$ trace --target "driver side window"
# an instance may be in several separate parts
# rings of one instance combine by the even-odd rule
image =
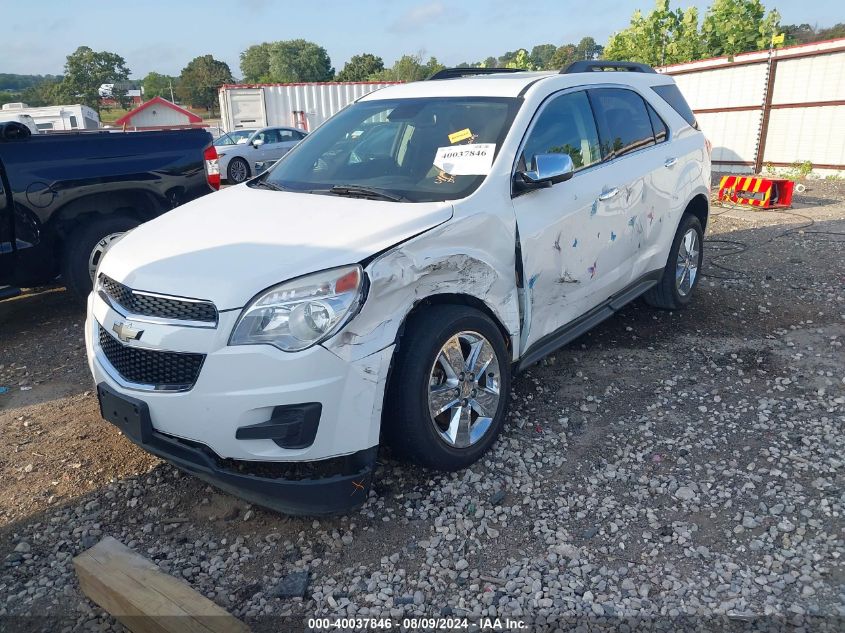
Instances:
[[[571,157],[576,171],[597,163],[601,160],[599,137],[587,94],[584,90],[553,97],[542,109],[525,144],[520,160],[521,168],[530,168],[534,157],[539,154],[565,153]]]

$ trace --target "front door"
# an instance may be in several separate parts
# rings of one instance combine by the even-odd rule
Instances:
[[[526,138],[517,169],[527,168],[537,154],[568,153],[574,162],[575,173],[571,179],[548,188],[530,191],[513,198],[522,255],[525,319],[521,345],[525,349],[595,307],[623,287],[626,276],[625,266],[632,253],[631,233],[626,232],[630,199],[620,173],[610,163],[602,162],[602,145],[588,95],[585,90],[577,89],[551,96],[540,108]]]

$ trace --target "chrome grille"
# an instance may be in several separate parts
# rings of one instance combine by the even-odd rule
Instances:
[[[98,278],[101,290],[115,303],[133,315],[156,317],[166,319],[202,322],[216,324],[218,319],[218,314],[215,306],[210,302],[206,301],[182,299],[174,297],[165,297],[131,289],[101,273]]]
[[[109,334],[103,327],[98,325],[99,344],[106,358],[115,370],[126,382],[162,390],[186,390],[192,388],[198,377],[205,358],[205,354],[150,350],[124,345]]]

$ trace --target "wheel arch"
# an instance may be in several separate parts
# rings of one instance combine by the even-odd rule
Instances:
[[[684,210],[684,215],[689,214],[695,216],[701,224],[703,231],[706,231],[709,215],[709,200],[706,195],[702,193],[698,193],[689,201]]]
[[[512,354],[514,343],[513,336],[508,330],[496,312],[481,299],[468,293],[454,292],[456,293],[441,293],[429,296],[415,303],[406,314],[399,327],[394,342],[398,349],[401,344],[401,339],[408,324],[423,313],[428,307],[443,305],[461,305],[474,308],[483,313],[493,322],[501,334],[507,350]]]

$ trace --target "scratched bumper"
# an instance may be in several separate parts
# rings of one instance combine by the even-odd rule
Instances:
[[[261,506],[286,514],[313,516],[345,513],[359,508],[367,499],[376,462],[377,447],[358,452],[338,460],[331,460],[338,471],[333,474],[326,472],[322,476],[298,479],[285,479],[280,477],[259,475],[240,472],[237,464],[223,464],[201,447],[186,445],[181,441],[153,432],[149,441],[141,442],[131,438],[136,444],[187,472],[229,493]],[[259,468],[262,464],[248,463],[251,469]]]
[[[144,401],[117,393],[104,382],[96,386],[102,415],[110,422],[122,430],[127,438],[145,450],[202,479],[228,492],[257,504],[288,514],[303,515],[321,515],[347,512],[361,506],[367,499],[378,450],[377,446],[338,458],[303,464],[281,464],[277,462],[250,462],[221,458],[203,444],[178,438],[156,431],[151,424],[149,408]]]

